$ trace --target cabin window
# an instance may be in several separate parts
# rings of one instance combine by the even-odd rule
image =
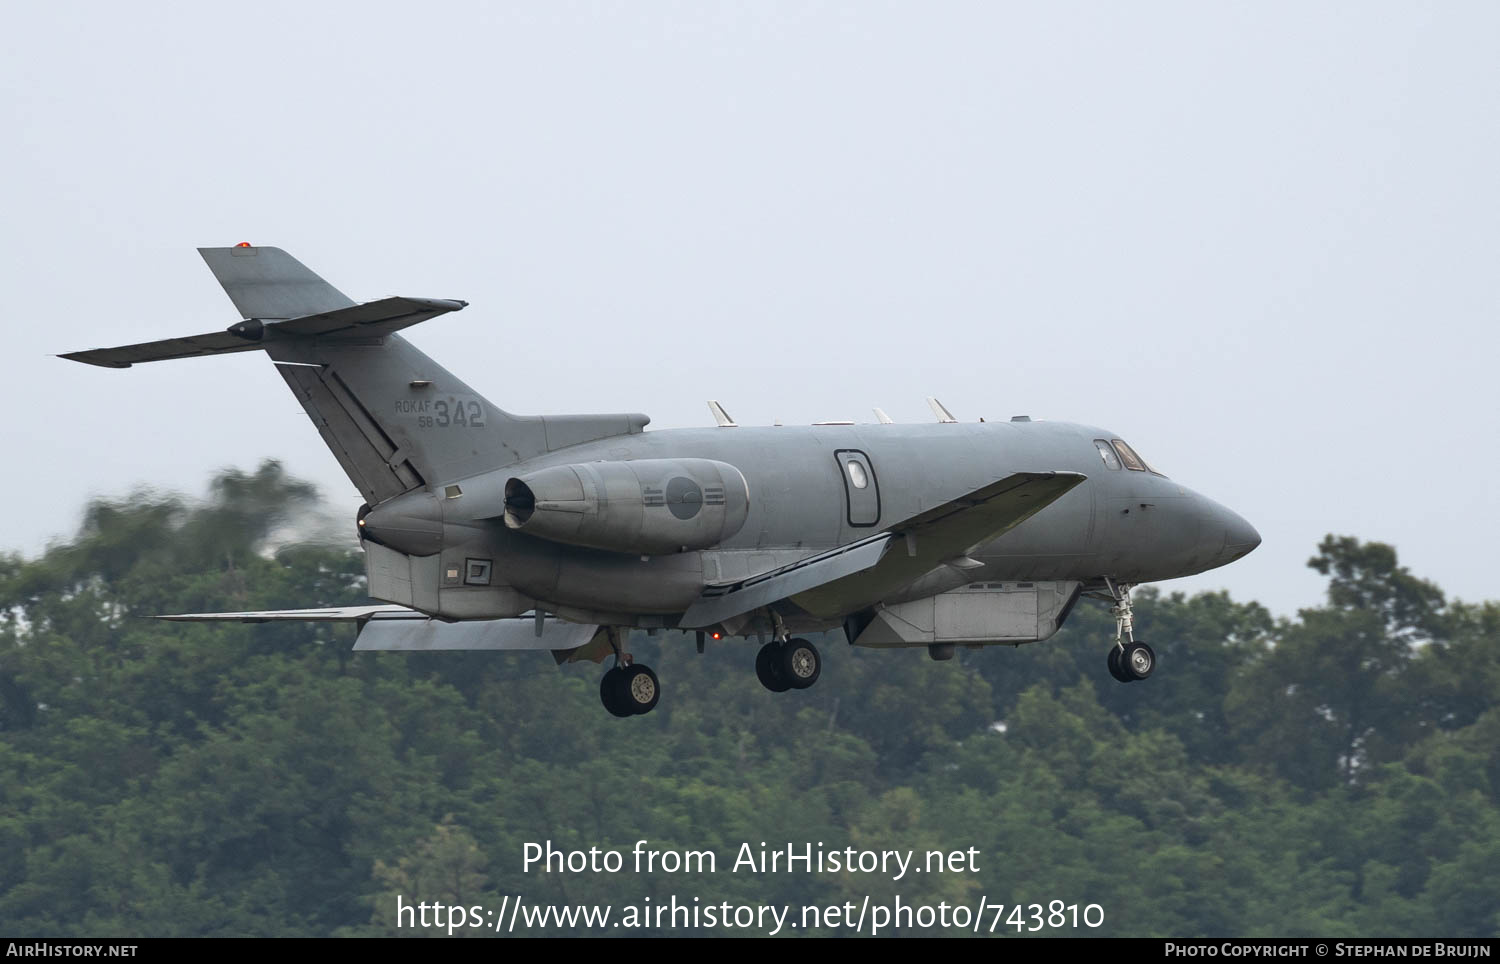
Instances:
[[[1107,440],[1095,439],[1094,444],[1099,453],[1102,460],[1106,467],[1111,470],[1119,470],[1121,467],[1120,461],[1110,444]]]
[[[853,486],[857,489],[865,489],[868,485],[868,476],[864,467],[859,461],[851,460],[847,463],[847,469],[850,480]]]

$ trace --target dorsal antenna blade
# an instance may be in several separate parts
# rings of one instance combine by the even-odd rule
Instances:
[[[940,423],[956,423],[957,419],[946,408],[939,400],[930,396],[925,399]]]

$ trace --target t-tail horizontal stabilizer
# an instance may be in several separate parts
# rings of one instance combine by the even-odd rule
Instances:
[[[392,297],[380,300],[282,321],[268,321],[253,317],[237,323],[224,331],[122,346],[62,354],[62,358],[103,367],[127,368],[137,363],[186,358],[259,349],[268,341],[286,338],[341,340],[383,336],[466,306],[466,301]]]
[[[466,306],[464,301],[394,297],[359,305],[280,248],[242,246],[197,249],[244,319],[226,330],[104,349],[67,353],[62,358],[105,367],[126,368],[138,363],[253,350],[282,338],[341,340],[364,337],[379,337]]]

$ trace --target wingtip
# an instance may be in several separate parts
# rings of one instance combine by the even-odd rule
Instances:
[[[108,362],[89,357],[95,350],[68,353],[60,353],[53,356],[53,357],[104,368],[121,369],[133,367],[131,362]]]

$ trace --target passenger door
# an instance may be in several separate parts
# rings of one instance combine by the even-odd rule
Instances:
[[[847,521],[851,527],[873,527],[879,523],[881,510],[877,479],[869,458],[863,451],[851,449],[839,449],[835,454],[846,493]]]

